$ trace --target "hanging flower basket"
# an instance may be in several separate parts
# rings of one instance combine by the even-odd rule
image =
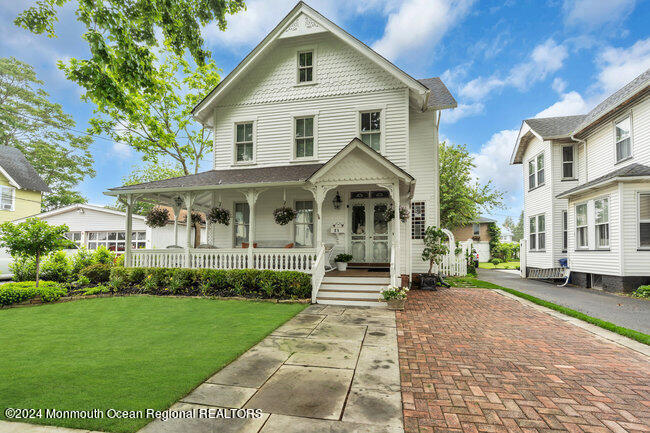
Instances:
[[[146,216],[145,222],[147,226],[155,228],[156,227],[164,227],[168,223],[170,219],[168,210],[164,208],[159,207],[155,207],[149,211],[149,212]]]
[[[202,224],[205,222],[203,217],[200,213],[192,212],[191,217],[191,223],[194,225],[198,224]]]
[[[208,220],[213,223],[224,224],[222,225],[228,226],[230,222],[231,214],[229,210],[221,207],[213,207],[208,214],[207,217]]]
[[[410,214],[409,209],[403,206],[399,206],[399,218],[401,222],[405,222],[409,220]],[[393,220],[395,216],[395,211],[393,205],[389,205],[387,209],[384,214],[387,222],[389,222]]]
[[[285,225],[294,220],[297,215],[297,213],[294,209],[284,206],[274,210],[273,213],[275,222],[280,225]]]

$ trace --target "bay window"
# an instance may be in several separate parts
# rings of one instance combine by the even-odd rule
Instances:
[[[583,249],[588,248],[588,227],[587,208],[587,204],[580,204],[575,206],[576,220],[576,249]]]
[[[595,219],[596,248],[609,248],[609,211],[608,198],[594,199]]]

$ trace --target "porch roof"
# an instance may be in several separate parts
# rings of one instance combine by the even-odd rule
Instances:
[[[149,182],[112,188],[106,193],[110,195],[117,195],[123,192],[171,190],[180,188],[185,189],[220,186],[274,183],[291,183],[304,182],[325,164],[317,163],[315,164],[301,164],[267,167],[233,169],[223,170],[211,170],[196,174]]]

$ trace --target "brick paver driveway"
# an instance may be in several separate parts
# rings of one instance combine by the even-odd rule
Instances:
[[[644,355],[599,338],[588,332],[488,290],[451,288],[435,292],[414,291],[410,293],[406,311],[397,314],[398,340],[405,427],[407,432],[505,432],[530,433],[560,431],[596,433],[650,431],[650,362]]]

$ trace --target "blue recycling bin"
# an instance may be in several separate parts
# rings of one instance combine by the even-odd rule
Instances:
[[[568,259],[564,258],[560,259],[559,260],[559,265],[564,268],[568,267]]]

